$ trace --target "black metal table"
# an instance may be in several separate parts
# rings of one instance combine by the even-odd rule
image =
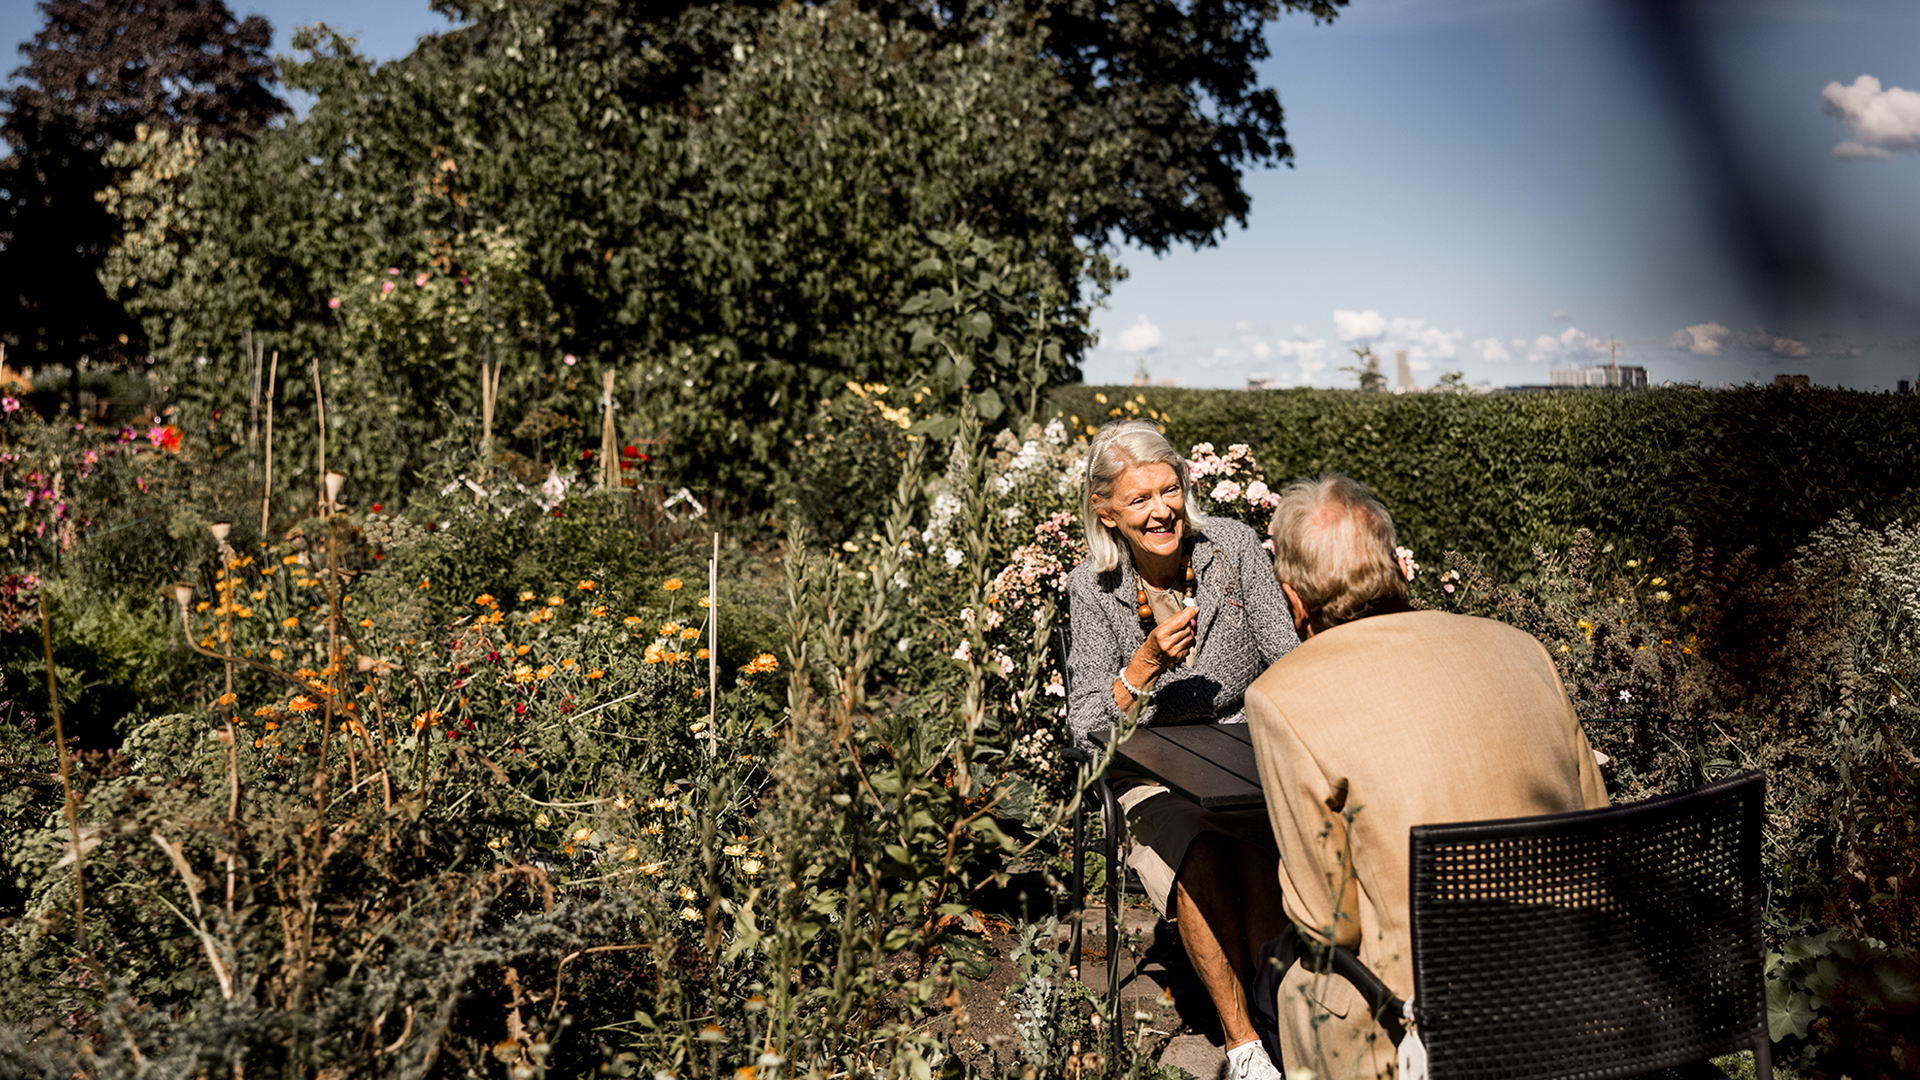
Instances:
[[[1177,794],[1208,809],[1239,809],[1265,806],[1248,725],[1242,724],[1204,724],[1138,728],[1114,752],[1114,765],[1152,777]],[[1091,737],[1104,746],[1109,733],[1097,730]]]

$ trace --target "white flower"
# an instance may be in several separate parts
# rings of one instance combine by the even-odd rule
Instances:
[[[1044,430],[1044,437],[1050,444],[1058,446],[1065,445],[1067,438],[1066,428],[1058,417],[1049,421]]]
[[[960,613],[960,620],[965,625],[972,625],[975,618],[975,613],[971,607],[964,607]]]
[[[910,652],[911,643],[909,637],[902,637],[896,643],[895,647],[898,652],[904,654]]]
[[[1003,676],[1011,676],[1014,670],[1015,666],[1011,658],[1002,653],[996,656],[996,660],[999,668]]]
[[[1619,692],[1619,700],[1623,702],[1631,702],[1633,696],[1631,690],[1624,689]]]
[[[1239,484],[1229,479],[1224,479],[1211,491],[1211,498],[1216,501],[1223,502],[1230,502],[1238,499],[1242,490]]]
[[[1255,480],[1248,484],[1245,490],[1245,498],[1250,503],[1259,503],[1265,500],[1269,494],[1269,489],[1263,481]]]
[[[952,655],[953,659],[963,662],[971,662],[970,645],[969,641],[962,641],[959,646]]]
[[[1414,560],[1413,551],[1403,546],[1395,547],[1395,555],[1402,573],[1408,581],[1413,581],[1420,568],[1419,564]]]
[[[1012,525],[1017,523],[1023,515],[1024,512],[1022,507],[1016,505],[1005,508],[1002,512],[1003,518],[1008,525]]]
[[[550,468],[549,476],[541,486],[535,498],[543,510],[550,511],[564,500],[568,488],[571,484],[571,480],[562,477],[554,470]]]
[[[1065,693],[1064,685],[1056,678],[1044,687],[1044,691],[1048,696],[1064,697]]]
[[[949,547],[945,549],[944,555],[945,559],[949,566],[956,569],[960,567],[964,560],[964,554],[959,548]]]

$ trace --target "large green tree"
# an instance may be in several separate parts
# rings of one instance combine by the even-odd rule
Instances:
[[[140,357],[146,352],[141,329],[103,289],[97,275],[120,223],[97,203],[94,195],[114,181],[116,172],[101,159],[111,142],[134,140],[138,129],[196,128],[206,139],[247,137],[286,111],[271,89],[270,27],[260,16],[238,20],[221,0],[40,0],[46,24],[21,50],[26,58],[0,105],[0,133],[11,152],[0,160],[0,333],[15,364],[71,363],[84,356],[103,363]]]
[[[478,409],[478,360],[504,362],[503,411],[548,403],[571,388],[583,404],[596,381],[581,374],[610,363],[626,374],[621,397],[672,438],[670,460],[682,475],[762,499],[805,411],[850,380],[936,387],[923,409],[951,408],[963,384],[983,403],[1033,400],[1027,388],[1072,377],[1087,341],[1086,314],[1117,276],[1109,245],[1116,232],[1151,246],[1207,241],[1245,208],[1237,168],[1287,156],[1277,103],[1252,81],[1263,22],[1280,4],[1238,4],[1186,14],[1175,4],[960,9],[618,4],[603,0],[450,4],[469,24],[425,41],[409,58],[376,68],[324,30],[298,39],[310,56],[285,75],[317,100],[305,120],[207,158],[186,198],[198,232],[165,274],[134,274],[155,343],[182,361],[207,346],[217,364],[247,327],[288,351],[331,357],[358,397],[398,400],[385,421],[338,420],[388,440],[366,454],[400,476],[426,438]],[[352,292],[359,282],[424,289],[438,274],[464,283],[449,295],[484,348],[452,349],[429,334],[372,341],[354,330],[353,304],[391,302]],[[532,333],[502,333],[474,267],[461,261],[476,230],[505,230],[553,314]],[[938,351],[910,347],[908,300],[931,289],[995,299],[961,313],[993,343],[961,381],[937,379]],[[955,280],[963,262],[979,280]]]

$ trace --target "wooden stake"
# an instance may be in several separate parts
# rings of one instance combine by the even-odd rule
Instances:
[[[713,555],[709,565],[708,617],[709,689],[709,708],[710,712],[708,726],[710,756],[717,756],[717,664],[718,652],[717,629],[717,571],[720,535],[716,531],[713,535]]]
[[[84,885],[82,840],[78,823],[78,809],[71,781],[71,764],[58,697],[48,611],[45,592],[46,584],[42,579],[39,592],[39,602],[50,709],[57,751],[65,814],[73,847],[75,882],[75,925],[76,947],[83,957],[88,955],[84,923]]]
[[[262,499],[261,537],[264,541],[268,535],[269,513],[272,487],[273,427],[274,403],[278,354],[276,349],[272,355],[272,363],[269,376],[266,405],[265,460],[265,477]]]
[[[318,497],[320,504],[324,507],[327,503],[325,487],[325,480],[327,472],[326,453],[326,430],[324,404],[318,361],[316,356],[311,361],[311,373],[316,399],[316,412],[319,434],[318,457],[319,482]]]
[[[613,489],[619,486],[617,451],[613,414],[613,392],[616,372],[610,369],[604,373],[603,386],[603,417],[600,453],[600,481],[602,489]]]

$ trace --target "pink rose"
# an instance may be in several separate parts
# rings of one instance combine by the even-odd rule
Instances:
[[[341,301],[337,296],[329,299],[328,304],[329,308],[335,310],[339,309],[341,305]]]
[[[425,272],[421,272],[415,279],[414,283],[416,287],[424,286],[430,279],[430,275]]]
[[[382,291],[383,295],[390,294],[396,286],[390,281],[382,284]]]
[[[1239,499],[1242,489],[1238,483],[1228,479],[1220,482],[1211,493],[1211,499],[1220,502],[1231,502]]]

